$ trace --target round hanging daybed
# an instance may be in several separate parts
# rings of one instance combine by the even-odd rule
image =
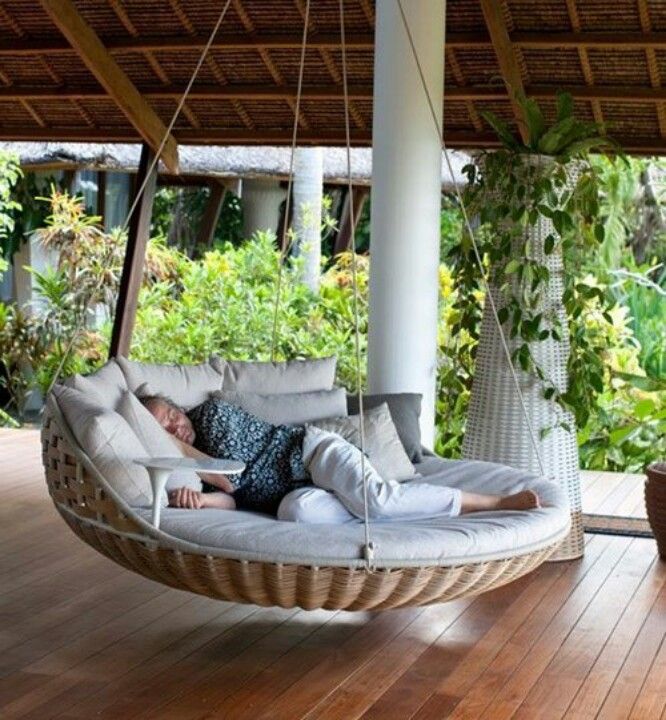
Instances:
[[[572,523],[568,498],[557,485],[526,471],[492,463],[473,461],[447,461],[431,455],[413,467],[424,479],[481,493],[508,494],[530,488],[538,493],[543,507],[526,511],[497,511],[465,516],[404,522],[372,523],[372,543],[368,535],[367,500],[365,523],[353,522],[336,525],[304,525],[242,511],[165,509],[159,529],[150,523],[151,511],[143,504],[130,505],[85,452],[69,424],[76,421],[76,412],[62,412],[56,392],[49,395],[43,423],[43,455],[48,489],[59,513],[82,540],[120,565],[166,585],[225,600],[271,606],[357,610],[423,605],[478,594],[505,584],[533,570],[552,555],[568,534]],[[141,195],[228,8],[227,1],[207,42],[136,198]],[[289,215],[294,150],[296,146],[310,2],[306,3],[291,149],[291,159],[285,215]],[[355,254],[351,253],[359,410],[363,418],[358,291]],[[346,66],[344,2],[339,0],[346,145],[350,147],[349,112]],[[271,358],[275,357],[282,271],[289,246],[284,225],[276,286]],[[509,367],[514,367],[494,304],[492,310]],[[149,382],[151,389],[171,396],[180,383],[165,382],[163,386]],[[134,394],[138,384],[121,375],[120,385]],[[181,371],[185,389],[191,379],[185,366],[175,366],[175,376]],[[350,205],[353,201],[351,166],[347,152],[347,170]],[[536,457],[541,458],[534,432],[526,416]],[[190,408],[208,398],[205,392],[203,398],[188,397]],[[363,423],[359,423],[360,449],[364,454]],[[478,266],[487,291],[489,286],[481,260]],[[131,477],[136,457],[123,469]],[[199,374],[209,378],[207,367],[199,366]],[[441,138],[442,130],[433,112],[434,124]],[[518,395],[522,390],[514,373],[513,379]],[[412,38],[403,13],[406,33]],[[212,375],[213,381],[222,383],[221,377]],[[125,224],[137,205],[135,200]],[[540,458],[543,475],[547,467]]]
[[[430,482],[441,482],[479,492],[512,492],[531,487],[537,491],[545,507],[523,512],[494,512],[462,517],[408,522],[372,523],[373,540],[377,548],[374,571],[368,572],[362,559],[363,527],[362,522],[337,525],[309,525],[280,521],[264,515],[240,511],[164,509],[160,530],[150,524],[150,509],[130,507],[100,473],[74,437],[53,394],[48,399],[43,428],[43,455],[47,484],[55,506],[70,528],[85,542],[120,565],[166,585],[223,600],[269,606],[361,610],[428,604],[481,593],[525,575],[548,558],[568,533],[570,522],[567,499],[556,485],[526,472],[495,464],[470,461],[447,461],[431,455],[415,467]]]

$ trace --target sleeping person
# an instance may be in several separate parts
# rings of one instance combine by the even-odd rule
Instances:
[[[447,516],[494,510],[528,510],[539,506],[539,499],[533,491],[527,490],[506,496],[477,494],[425,481],[405,482],[383,480],[358,448],[336,434],[312,426],[294,425],[272,425],[221,399],[211,398],[186,413],[165,397],[151,396],[140,399],[162,427],[174,437],[186,457],[200,458],[214,457],[240,461],[246,465],[244,472],[234,477],[200,474],[205,486],[203,494],[185,487],[169,492],[170,506],[195,509],[207,507],[250,510],[276,515],[278,519],[311,523],[330,523],[345,522],[364,517],[365,493],[370,520],[403,520]]]

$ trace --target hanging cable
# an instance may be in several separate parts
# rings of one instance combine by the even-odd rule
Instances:
[[[438,119],[411,31],[403,7],[402,0],[396,0],[414,59],[416,64],[421,84],[424,91],[432,118],[441,143],[448,170],[463,217],[463,222],[471,240],[476,263],[479,269],[487,300],[499,332],[500,339],[516,389],[530,438],[541,474],[546,475],[545,465],[541,453],[536,435],[530,419],[511,354],[498,313],[495,301],[492,294],[489,278],[482,259],[468,215],[462,195],[457,183],[444,137],[443,128]]]
[[[349,115],[349,103],[344,9],[344,0],[339,0],[342,76],[343,85],[346,152],[347,177],[351,231],[351,260],[356,366],[356,376],[359,413],[359,430],[361,457],[361,470],[363,481],[364,519],[364,532],[365,536],[364,557],[367,572],[373,570],[376,548],[370,537],[370,526],[368,506],[368,483],[366,472],[365,437],[360,338],[358,277],[356,251],[354,202],[351,163],[351,141]]]
[[[280,246],[278,260],[278,272],[276,282],[274,312],[271,345],[271,361],[275,361],[275,353],[277,344],[278,328],[284,262],[288,254],[291,244],[288,240],[289,216],[290,215],[294,160],[300,116],[300,109],[304,71],[305,57],[309,25],[310,0],[306,0],[306,5],[304,15],[304,23],[302,36],[296,101],[294,112],[287,191],[285,205],[284,219],[280,241]]]
[[[153,159],[149,166],[142,183],[137,190],[122,227],[122,232],[126,232],[132,217],[144,192],[151,175],[160,159],[162,153],[204,61],[213,43],[230,5],[232,0],[226,1],[203,49],[186,87],[180,99],[167,127]],[[75,325],[69,341],[47,391],[50,392],[58,380],[66,362],[81,331],[92,299],[96,296],[103,284],[104,278],[103,276],[95,287],[93,292],[84,306],[80,317]]]

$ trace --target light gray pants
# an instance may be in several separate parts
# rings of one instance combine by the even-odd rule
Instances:
[[[295,522],[312,523],[342,523],[364,518],[364,486],[360,450],[336,434],[308,426],[303,444],[303,459],[312,479],[313,487],[301,488],[290,493],[282,500],[278,510],[278,519]],[[366,458],[364,465],[367,482],[368,517],[373,520],[407,520],[443,516],[449,517],[459,515],[461,507],[461,490],[424,482],[410,482],[384,481]]]

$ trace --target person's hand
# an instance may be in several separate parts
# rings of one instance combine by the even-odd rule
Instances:
[[[169,506],[173,507],[191,509],[200,509],[204,506],[203,493],[186,487],[182,487],[177,489],[170,491],[168,495],[169,502]]]

